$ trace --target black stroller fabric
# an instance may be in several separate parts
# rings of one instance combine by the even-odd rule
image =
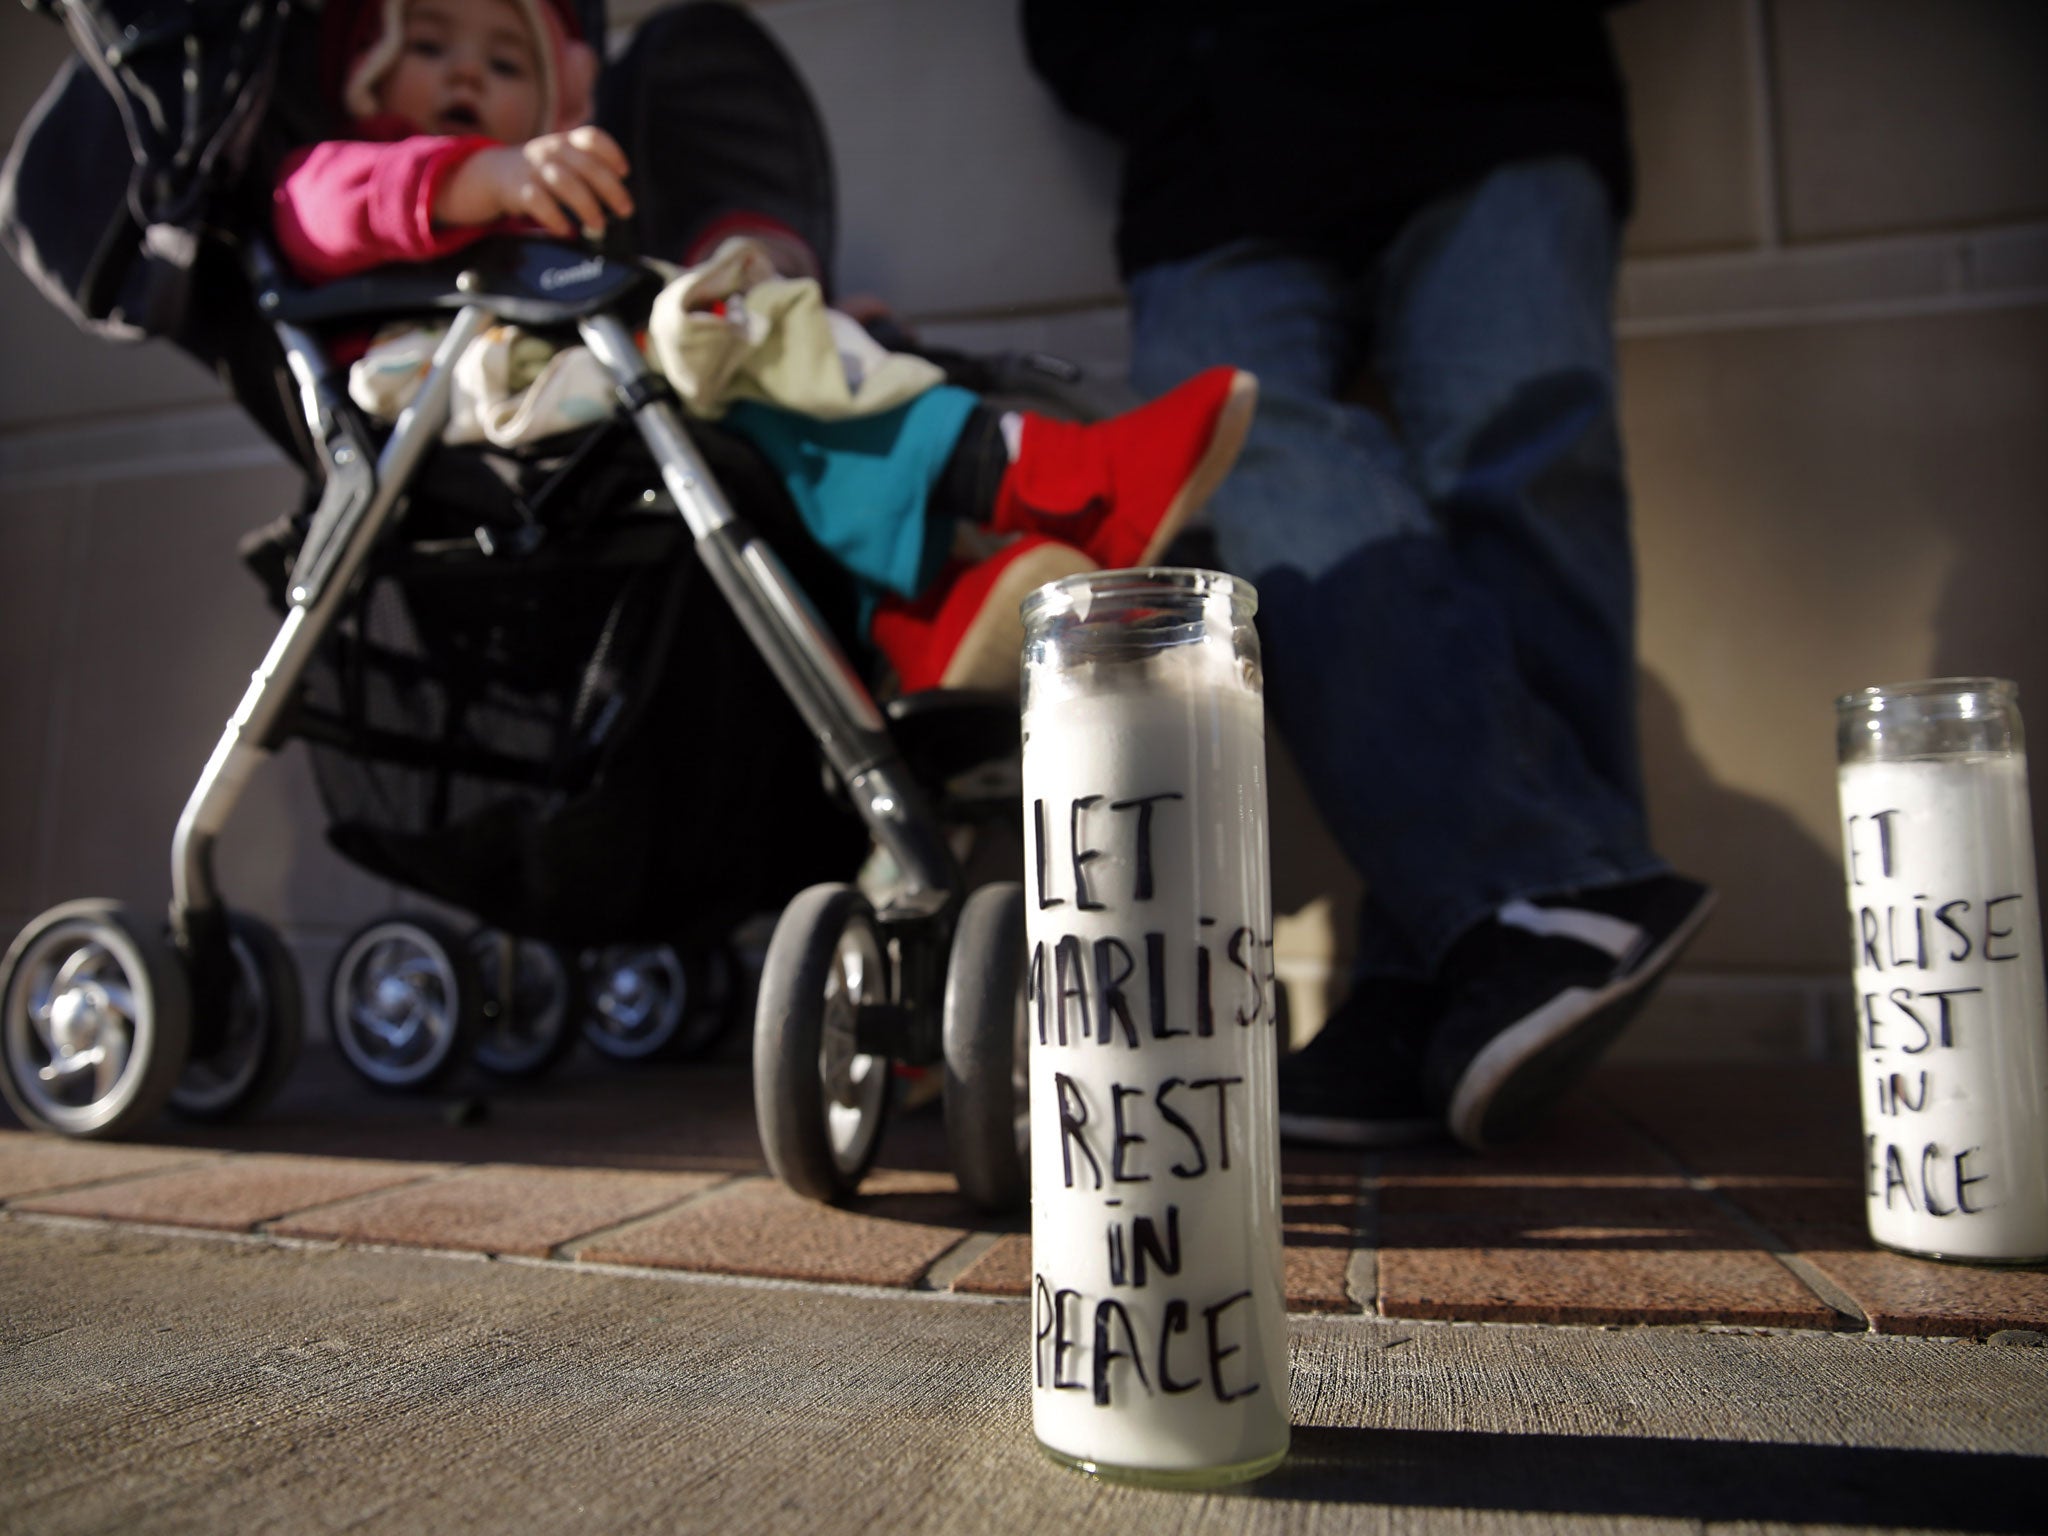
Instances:
[[[208,233],[235,221],[243,177],[270,105],[294,0],[52,0],[46,8],[61,11],[76,48],[18,133],[0,173],[0,240],[46,296],[84,328],[113,340],[185,335]]]
[[[480,525],[499,553],[485,554],[458,493],[436,501],[438,529],[414,526],[355,597],[303,687],[298,732],[314,743],[314,768],[336,848],[358,865],[513,932],[561,944],[706,939],[820,879],[847,877],[866,841],[857,817],[827,796],[820,750],[702,568],[675,514],[636,514]],[[699,439],[719,481],[768,528],[793,571],[842,633],[852,618],[847,585],[778,505],[782,492],[744,443],[706,432]],[[600,455],[614,496],[631,484],[635,446],[620,440]],[[544,460],[519,467],[535,480],[565,471]],[[467,455],[447,455],[458,474]]]
[[[633,237],[640,254],[680,261],[703,236],[730,215],[765,214],[801,236],[820,260],[828,293],[836,238],[836,196],[830,150],[814,102],[796,70],[769,33],[740,7],[723,3],[693,3],[660,10],[641,23],[622,56],[606,68],[598,87],[596,121],[619,142],[636,171]]]

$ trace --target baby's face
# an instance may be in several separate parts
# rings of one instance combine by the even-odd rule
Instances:
[[[404,13],[401,54],[376,87],[379,110],[402,118],[417,132],[452,136],[480,134],[505,143],[519,143],[542,133],[540,60],[523,12],[510,0],[411,0]]]

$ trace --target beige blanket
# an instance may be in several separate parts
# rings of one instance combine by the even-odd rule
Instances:
[[[779,278],[758,242],[737,237],[724,243],[706,262],[675,274],[655,300],[646,345],[651,360],[669,380],[691,414],[715,420],[736,400],[754,400],[829,421],[876,414],[903,404],[944,380],[939,368],[923,359],[886,351],[850,318],[828,307],[815,280]],[[509,324],[486,330],[456,363],[452,415],[444,440],[518,446],[586,425],[615,409],[611,380],[585,347],[560,347]],[[350,393],[357,406],[378,419],[394,420],[417,393],[443,330],[408,324],[382,332],[350,371]]]

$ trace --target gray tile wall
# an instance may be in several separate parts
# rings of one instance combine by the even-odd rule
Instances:
[[[2048,7],[2031,0],[1778,0],[1771,8],[1769,41],[1781,111],[1784,214],[1787,234],[1808,241],[2048,217]]]
[[[1631,254],[1730,250],[1752,246],[1768,236],[1770,211],[1762,189],[1764,95],[1749,7],[1736,0],[1661,0],[1616,9],[1611,26],[1630,86],[1638,167],[1637,209],[1626,239]]]
[[[1828,956],[1842,939],[1830,700],[1855,687],[1916,677],[1989,673],[2014,676],[2037,715],[2048,719],[2048,632],[2035,594],[2048,557],[2041,491],[2048,486],[2048,440],[2031,425],[2048,419],[2048,305],[1868,321],[1744,328],[1628,342],[1626,421],[1637,499],[1646,743],[1659,845],[1685,866],[1713,868],[1729,899],[1697,948],[1701,964],[1795,970]]]
[[[1642,185],[1621,296],[1627,420],[1639,510],[1645,739],[1659,836],[1676,857],[1723,887],[1726,903],[1685,974],[1630,1045],[1639,1053],[1809,1051],[1838,1036],[1840,948],[1827,701],[1858,683],[1965,668],[2015,674],[2030,700],[2048,699],[2048,644],[2033,596],[2048,475],[2039,427],[2048,400],[2048,11],[2039,0],[1644,0],[1614,13],[1632,101]],[[70,895],[163,900],[171,829],[192,777],[262,650],[270,623],[231,546],[289,496],[289,478],[202,372],[162,349],[101,347],[72,332],[9,266],[0,272],[0,567],[15,576],[0,628],[0,930]],[[1110,248],[1115,172],[1105,144],[1062,118],[1027,74],[1010,0],[767,0],[756,8],[812,81],[839,158],[845,287],[879,292],[938,339],[978,347],[1047,345],[1114,372],[1125,354]],[[277,918],[311,955],[392,897],[325,851],[304,765],[291,753],[253,788],[221,847],[222,881],[239,902]],[[1283,769],[1278,810],[1289,967],[1309,1016],[1341,951],[1353,886]],[[0,122],[19,122],[62,52],[56,30],[10,6],[0,11]]]

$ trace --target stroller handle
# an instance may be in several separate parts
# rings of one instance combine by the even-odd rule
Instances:
[[[608,312],[588,318],[578,327],[584,343],[611,375],[659,467],[664,484],[691,532],[700,557],[758,650],[815,736],[873,836],[895,859],[906,880],[900,904],[910,910],[941,908],[959,899],[965,882],[926,796],[908,769],[878,707],[813,605],[770,546],[737,517],[685,432],[669,391],[649,368],[624,323]]]
[[[548,238],[508,235],[481,240],[454,255],[429,262],[391,265],[318,285],[302,285],[287,276],[267,248],[246,258],[257,292],[259,310],[268,321],[301,326],[346,322],[373,324],[403,314],[454,311],[479,304],[499,319],[530,327],[565,327],[602,312],[615,311],[661,285],[660,272],[642,261]]]

